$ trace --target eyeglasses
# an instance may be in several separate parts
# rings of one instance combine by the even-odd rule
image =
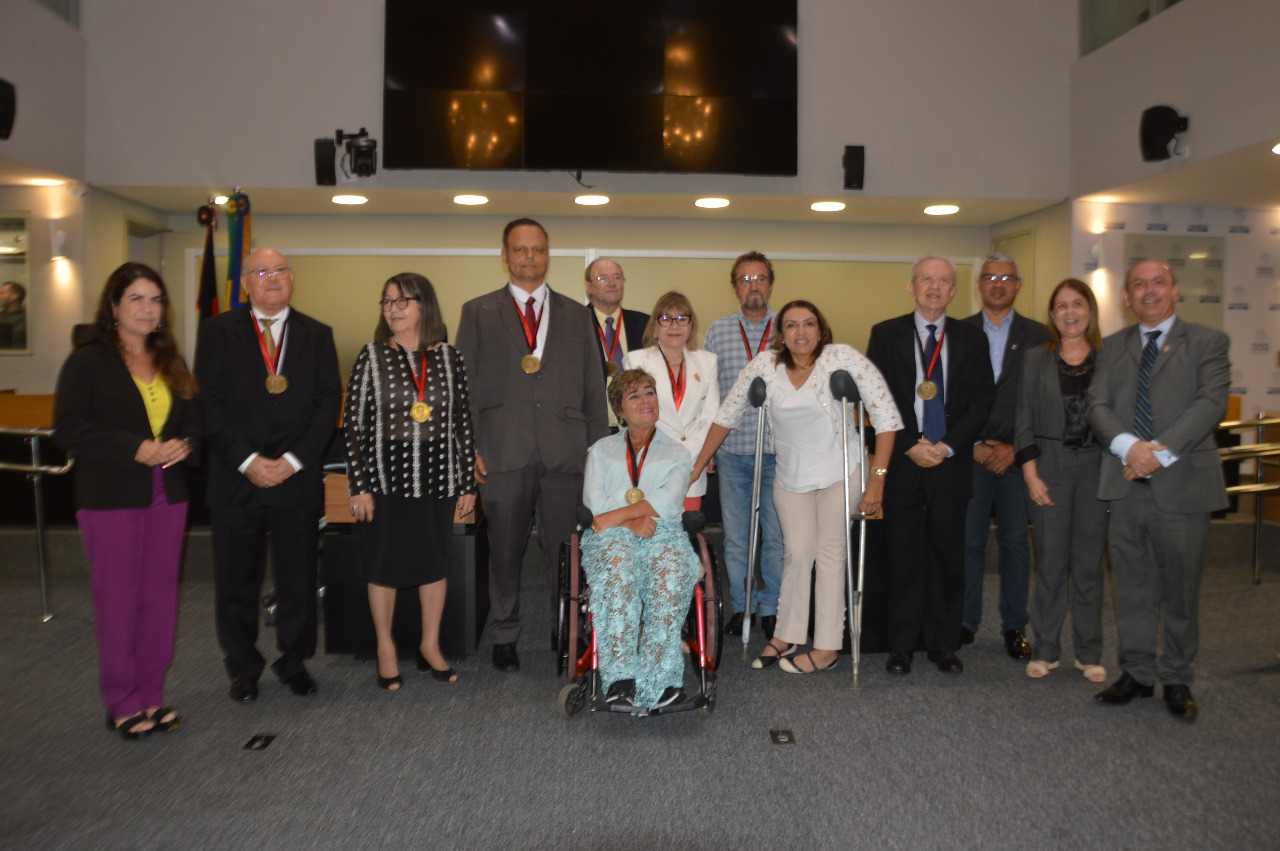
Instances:
[[[753,276],[746,275],[740,276],[735,279],[735,283],[747,286],[754,284],[766,285],[772,283],[768,275],[761,274]]]
[[[674,323],[682,327],[690,325],[692,317],[688,315],[681,314],[675,315],[668,315],[664,314],[657,317],[657,323],[663,327],[667,327]]]
[[[979,276],[980,281],[988,283],[992,283],[996,282],[1007,283],[1020,281],[1019,277],[1015,275],[1005,274],[999,275],[987,273]]]
[[[610,283],[625,284],[625,277],[620,274],[609,276],[601,275],[594,278],[593,281],[600,285],[605,285]]]
[[[291,268],[287,266],[281,266],[272,269],[262,268],[250,269],[245,273],[246,277],[253,279],[275,278],[285,274],[291,273]]]
[[[402,296],[394,298],[386,298],[379,301],[381,308],[385,310],[392,306],[402,310],[406,308],[411,301],[420,301],[419,297],[407,297]]]

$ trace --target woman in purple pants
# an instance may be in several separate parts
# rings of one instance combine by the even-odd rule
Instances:
[[[106,707],[108,728],[133,742],[154,731],[175,731],[182,722],[177,712],[164,701],[163,678],[173,656],[179,573],[187,508],[187,489],[181,462],[187,462],[199,436],[195,381],[182,358],[170,330],[166,288],[158,273],[141,263],[126,263],[112,273],[104,288],[90,333],[64,364],[57,383],[54,442],[75,457],[76,515],[91,572],[102,699]]]

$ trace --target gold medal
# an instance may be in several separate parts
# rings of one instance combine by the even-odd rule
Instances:
[[[274,395],[280,394],[286,391],[288,386],[288,379],[283,375],[277,374],[273,374],[266,377],[265,385],[268,392]]]
[[[607,362],[606,368],[608,376],[613,377],[618,371],[618,364],[611,360]]]
[[[628,505],[634,505],[643,500],[645,497],[644,491],[637,487],[633,487],[626,492],[625,496],[625,500]]]
[[[538,372],[541,366],[539,358],[531,354],[524,356],[521,360],[521,369],[527,374],[534,374]]]
[[[931,400],[938,394],[938,388],[936,384],[930,380],[926,380],[919,385],[918,390],[918,395],[924,400]]]
[[[419,423],[427,422],[431,415],[431,409],[429,405],[424,402],[420,401],[412,406],[410,414],[413,420]]]

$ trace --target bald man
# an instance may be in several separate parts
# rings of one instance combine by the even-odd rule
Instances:
[[[195,366],[206,427],[209,431],[208,493],[215,573],[215,619],[233,701],[255,701],[265,661],[257,649],[258,601],[269,542],[277,603],[276,634],[280,656],[273,664],[274,673],[296,696],[312,695],[318,688],[304,665],[316,649],[317,527],[323,510],[322,455],[336,427],[340,401],[340,381],[332,329],[290,307],[295,278],[287,257],[273,248],[260,248],[246,257],[240,285],[250,304],[206,320],[201,324]]]

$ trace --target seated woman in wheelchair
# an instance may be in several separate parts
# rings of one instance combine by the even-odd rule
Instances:
[[[595,514],[591,529],[581,535],[581,563],[589,585],[602,684],[607,690],[606,702],[626,701],[651,709],[681,702],[684,664],[681,648],[681,629],[702,567],[680,522],[693,464],[688,451],[656,429],[659,410],[654,378],[643,370],[630,369],[616,375],[608,388],[608,401],[624,428],[617,434],[602,438],[590,448],[585,467],[584,504]]]

